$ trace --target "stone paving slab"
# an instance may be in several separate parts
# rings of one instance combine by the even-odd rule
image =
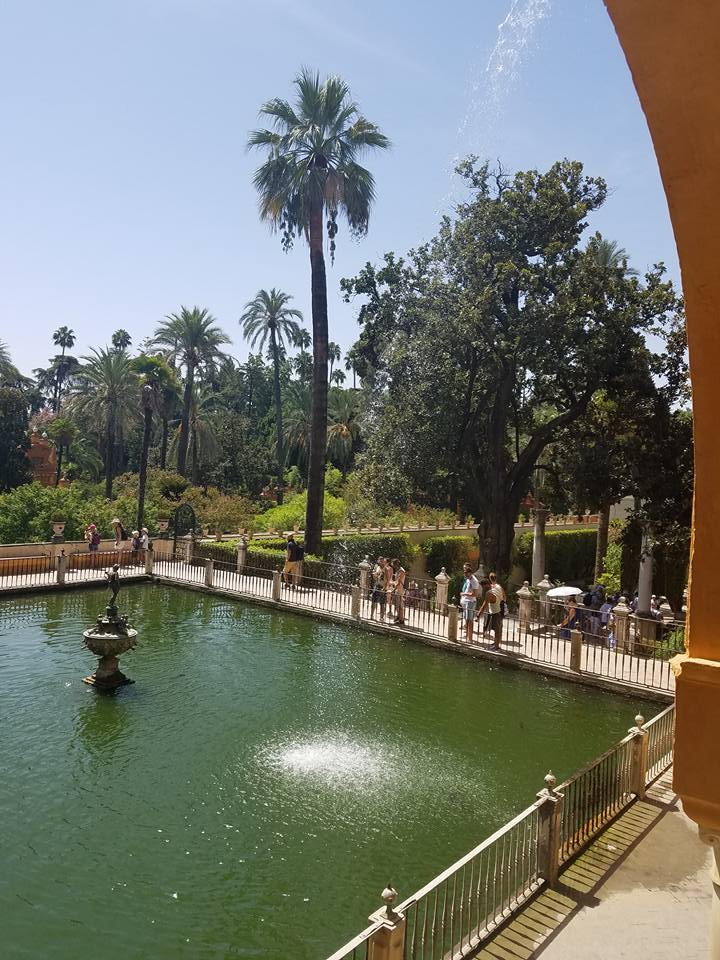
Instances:
[[[656,960],[704,960],[708,955],[710,912],[712,893],[710,871],[712,856],[710,849],[699,841],[696,826],[685,816],[671,785],[672,771],[668,771],[648,792],[646,799],[635,803],[597,837],[590,847],[562,872],[557,890],[546,890],[523,910],[476,955],[487,960],[531,960],[537,956],[545,960],[635,960],[649,956]]]

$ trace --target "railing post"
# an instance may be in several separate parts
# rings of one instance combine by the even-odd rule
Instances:
[[[359,578],[359,583],[360,593],[363,598],[367,598],[369,594],[370,573],[372,570],[372,565],[369,560],[369,556],[366,555],[364,559],[359,564],[360,575]]]
[[[392,905],[398,893],[389,885],[382,891],[382,897],[386,905],[368,918],[371,923],[380,924],[368,941],[368,960],[403,960],[405,953],[405,940],[406,920],[404,915],[394,911]]]
[[[205,585],[208,587],[212,587],[214,578],[214,561],[211,559],[205,559]]]
[[[538,806],[539,821],[538,836],[538,871],[546,880],[550,887],[555,886],[558,879],[560,864],[561,842],[561,830],[564,795],[555,792],[556,779],[551,770],[544,778],[546,787],[536,795],[540,802]]]
[[[356,619],[360,619],[360,601],[361,589],[359,585],[352,585],[351,592],[351,616]]]
[[[145,575],[152,575],[153,571],[154,563],[154,552],[152,544],[149,544],[147,549],[145,553]]]
[[[452,642],[457,642],[458,636],[458,606],[451,604],[447,606],[448,620],[448,640]]]
[[[281,597],[281,574],[279,570],[274,570],[273,573],[272,596],[272,601],[280,601]]]
[[[629,733],[633,735],[632,748],[632,754],[631,791],[640,799],[645,798],[648,763],[649,733],[644,727],[644,717],[639,713],[635,718],[635,726],[629,729]]]
[[[242,573],[244,568],[247,564],[247,558],[248,542],[246,537],[242,536],[238,542],[237,547],[237,565],[236,569],[238,574]]]
[[[576,672],[581,672],[582,645],[583,641],[583,635],[580,630],[574,629],[570,631],[570,639],[571,643],[570,650],[570,669]]]
[[[519,628],[521,632],[526,632],[529,628],[532,618],[532,605],[533,595],[529,585],[529,581],[525,580],[522,586],[517,592],[518,606],[519,604],[518,614]]]
[[[68,563],[68,559],[63,550],[57,558],[57,583],[60,585],[64,585]]]
[[[540,603],[539,608],[540,614],[540,618],[543,623],[547,623],[549,612],[549,604],[547,600],[547,593],[554,586],[547,573],[546,573],[543,579],[535,585],[539,592]]]
[[[443,615],[447,614],[448,610],[448,594],[450,578],[447,574],[445,567],[443,566],[440,572],[435,578],[437,586],[436,591],[436,612]]]
[[[631,609],[628,605],[625,597],[622,595],[619,601],[612,611],[614,621],[613,632],[617,651],[623,652],[625,651],[632,652],[629,635],[629,628],[630,624],[629,617],[631,613]]]
[[[192,561],[194,553],[194,538],[192,534],[188,534],[186,538],[185,557],[186,562],[190,563]]]

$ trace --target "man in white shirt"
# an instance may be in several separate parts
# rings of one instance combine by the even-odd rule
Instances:
[[[465,623],[465,640],[469,643],[472,639],[472,632],[476,606],[480,588],[479,582],[473,573],[470,564],[465,563],[463,569],[465,578],[463,584],[460,596],[460,600],[464,623]]]

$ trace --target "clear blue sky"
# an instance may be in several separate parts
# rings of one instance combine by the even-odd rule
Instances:
[[[24,373],[45,362],[53,352],[51,332],[63,323],[77,331],[76,355],[107,342],[114,329],[124,326],[137,342],[182,304],[207,306],[233,339],[232,355],[246,356],[236,320],[244,304],[261,287],[278,286],[292,294],[310,322],[309,256],[302,244],[287,255],[258,218],[251,175],[259,159],[244,149],[263,100],[291,94],[291,80],[302,63],[344,76],[364,111],[393,139],[392,152],[368,159],[377,181],[377,201],[367,238],[358,243],[341,230],[335,267],[328,270],[331,337],[345,348],[357,337],[355,310],[341,303],[338,281],[390,249],[401,252],[434,234],[439,216],[452,203],[452,158],[468,152],[501,159],[506,168],[544,167],[564,156],[583,161],[588,173],[605,176],[612,190],[605,207],[590,223],[626,248],[636,269],[664,259],[674,279],[678,277],[675,245],[651,143],[628,70],[601,0],[515,0],[515,12],[549,10],[536,29],[517,34],[530,37],[515,83],[494,82],[485,69],[512,0],[318,2],[314,0],[5,0],[0,9],[0,112],[4,139],[0,163],[0,336]],[[507,71],[511,56],[494,60]]]

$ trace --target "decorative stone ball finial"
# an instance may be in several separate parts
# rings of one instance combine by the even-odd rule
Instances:
[[[544,778],[544,783],[545,783],[548,794],[552,795],[554,793],[554,789],[557,783],[557,779],[553,773],[549,771]]]
[[[390,882],[382,892],[381,895],[386,907],[386,916],[390,919],[394,919],[396,915],[393,909],[393,904],[397,897],[397,892]]]
[[[638,713],[635,717],[635,723],[638,729],[642,729],[645,722],[644,716]]]

